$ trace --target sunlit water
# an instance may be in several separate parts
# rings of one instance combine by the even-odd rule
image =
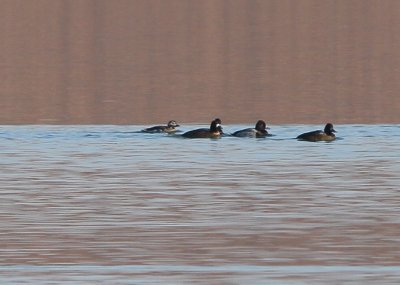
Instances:
[[[400,277],[400,125],[335,125],[339,139],[330,143],[314,143],[297,141],[294,137],[303,132],[324,127],[312,125],[271,125],[272,136],[265,139],[254,139],[227,137],[215,140],[205,139],[186,139],[171,135],[137,133],[145,126],[0,126],[0,222],[0,283],[71,284],[83,283],[94,284],[365,284],[399,284]],[[232,132],[247,126],[243,125],[224,125],[225,132]],[[185,125],[183,131],[198,127]]]

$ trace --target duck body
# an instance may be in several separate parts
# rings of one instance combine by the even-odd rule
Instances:
[[[182,136],[186,138],[216,138],[220,137],[221,134],[218,132],[210,132],[210,130],[206,128],[199,128],[201,129],[197,129],[189,131],[183,134]]]
[[[336,139],[336,137],[334,133],[337,132],[333,129],[333,125],[331,123],[327,123],[323,131],[322,130],[318,130],[304,133],[298,136],[297,137],[298,140],[309,141],[313,142],[322,141],[332,141]]]
[[[256,138],[265,137],[267,134],[260,133],[260,132],[253,128],[249,128],[241,130],[240,130],[233,133],[232,136],[239,137],[249,137]]]
[[[232,136],[241,137],[252,137],[259,138],[266,137],[268,134],[266,124],[263,120],[260,120],[256,123],[255,128],[248,128],[234,132],[232,135]]]
[[[149,133],[173,133],[177,131],[176,127],[180,127],[179,126],[176,122],[177,121],[172,120],[171,122],[170,120],[166,126],[155,126],[142,130],[142,132]]]
[[[201,128],[189,131],[181,135],[185,138],[219,138],[223,133],[221,125],[221,121],[220,119],[216,119],[211,122],[210,128]]]

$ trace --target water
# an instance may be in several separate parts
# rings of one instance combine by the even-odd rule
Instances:
[[[335,125],[339,138],[331,143],[314,143],[298,141],[292,138],[303,132],[324,127],[312,125],[276,125],[269,130],[274,136],[264,139],[253,139],[226,137],[217,140],[203,139],[191,140],[169,135],[136,133],[146,126],[0,126],[0,222],[0,284],[34,283],[39,284],[187,284],[398,284],[400,280],[400,143],[400,125]],[[233,131],[248,126],[240,125],[224,125],[225,132]],[[186,126],[180,129],[185,131],[199,126]]]

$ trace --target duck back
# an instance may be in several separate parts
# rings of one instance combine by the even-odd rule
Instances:
[[[304,133],[298,136],[297,139],[300,140],[315,142],[320,141],[332,141],[336,139],[336,138],[335,134],[331,132],[332,133],[327,134],[327,133],[321,130],[315,130],[317,131],[313,131],[305,133]]]
[[[201,129],[197,129],[189,131],[183,134],[182,136],[186,138],[209,138],[216,137],[219,135],[213,135],[210,131],[209,129],[203,128],[199,128]]]
[[[142,131],[142,132],[149,133],[160,133],[165,132],[165,131],[167,127],[165,126],[155,126],[153,127],[147,128],[143,130]]]
[[[232,136],[241,137],[257,137],[257,131],[255,129],[251,128],[247,128],[247,129],[240,130],[233,133]]]

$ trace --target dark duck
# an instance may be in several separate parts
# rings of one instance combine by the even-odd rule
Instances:
[[[234,132],[232,135],[238,137],[254,137],[259,138],[266,137],[268,134],[268,130],[267,132],[268,127],[266,125],[265,121],[261,120],[260,120],[256,122],[255,128],[248,128]]]
[[[202,128],[189,131],[181,135],[184,137],[187,138],[219,138],[223,133],[221,124],[221,120],[218,118],[212,121],[210,125],[210,128]]]
[[[336,139],[336,137],[334,133],[336,132],[333,127],[333,124],[329,123],[327,123],[323,131],[322,130],[318,130],[305,133],[302,134],[297,137],[298,140],[309,141],[313,142],[322,141],[332,141]]]

